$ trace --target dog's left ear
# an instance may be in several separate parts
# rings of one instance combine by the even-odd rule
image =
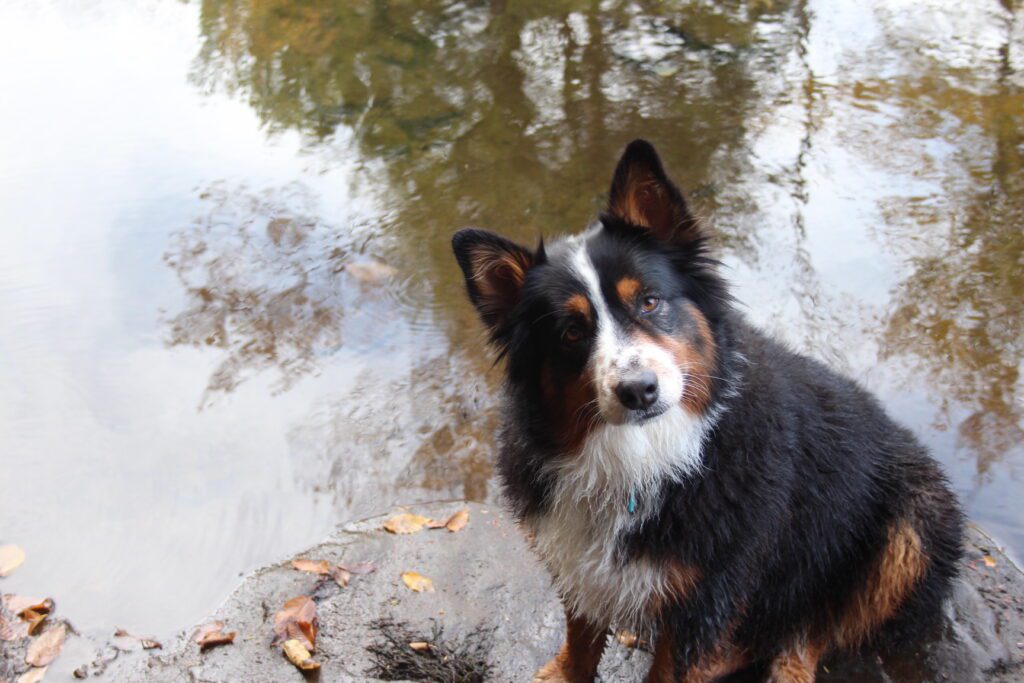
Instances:
[[[699,223],[691,213],[681,192],[666,175],[661,161],[654,147],[648,141],[637,139],[628,145],[618,163],[614,173],[609,196],[608,213],[634,226],[650,230],[660,240],[681,244],[699,238]]]

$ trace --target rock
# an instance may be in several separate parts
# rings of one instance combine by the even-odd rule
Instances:
[[[369,561],[376,565],[375,573],[353,576],[345,589],[329,578],[293,569],[290,558],[252,574],[208,620],[220,620],[239,634],[234,643],[201,653],[188,630],[161,653],[123,655],[109,665],[101,677],[113,681],[303,681],[305,676],[282,655],[280,646],[272,646],[274,613],[291,597],[309,594],[317,603],[319,626],[314,657],[321,664],[320,681],[373,681],[368,645],[381,637],[372,624],[383,616],[407,624],[418,636],[409,642],[430,642],[433,620],[445,627],[445,637],[458,637],[479,629],[494,629],[488,662],[494,666],[490,681],[524,681],[554,654],[561,643],[565,620],[548,578],[512,521],[500,509],[469,503],[469,525],[458,533],[426,529],[406,536],[384,532],[383,521],[397,512],[341,527],[328,540],[295,557],[350,563]],[[828,664],[817,679],[823,683],[1011,682],[1024,679],[1021,644],[1024,640],[1024,576],[981,530],[970,526],[964,571],[941,636],[918,650],[880,661],[875,657]],[[645,651],[626,648],[612,637],[601,670],[601,681],[641,681],[651,658]],[[433,579],[435,592],[412,592],[402,581],[401,574],[413,570]],[[408,511],[443,520],[465,503],[435,503]],[[983,561],[986,555],[996,560],[992,568]]]

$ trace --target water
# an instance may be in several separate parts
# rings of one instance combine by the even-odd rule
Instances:
[[[53,596],[84,633],[108,636],[115,626],[162,637],[199,619],[236,585],[240,574],[320,540],[335,523],[404,502],[450,497],[494,500],[490,442],[497,379],[447,245],[454,228],[481,225],[525,241],[582,227],[600,207],[618,151],[634,136],[650,138],[714,228],[737,295],[751,317],[790,343],[842,368],[878,394],[942,459],[970,513],[1020,554],[1024,549],[1024,445],[1024,19],[1014,3],[818,1],[461,3],[210,0],[199,3],[17,0],[0,5],[0,488],[0,541],[23,545],[29,558],[1,589]]]

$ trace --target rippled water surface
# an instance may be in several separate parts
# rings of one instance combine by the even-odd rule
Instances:
[[[491,439],[496,378],[447,243],[457,226],[486,226],[526,241],[579,228],[600,208],[617,152],[633,136],[650,138],[713,227],[739,297],[751,317],[796,347],[832,362],[872,388],[943,460],[970,512],[1019,554],[1024,550],[1024,381],[1024,8],[1013,0],[964,2],[856,0],[704,2],[213,0],[188,2],[15,1],[0,6],[0,542],[18,542],[29,558],[2,589],[53,596],[81,630],[103,635],[116,626],[162,636],[197,621],[236,585],[239,574],[321,539],[335,523],[401,502],[450,497],[492,500]]]

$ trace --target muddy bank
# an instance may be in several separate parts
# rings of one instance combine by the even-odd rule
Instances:
[[[304,676],[272,645],[274,615],[289,598],[309,594],[317,603],[319,622],[315,659],[320,662],[319,681],[376,681],[373,645],[385,645],[379,620],[406,625],[407,630],[391,634],[399,640],[422,640],[434,651],[462,652],[481,660],[489,681],[524,681],[557,650],[562,636],[563,617],[547,577],[510,520],[498,508],[469,504],[469,524],[456,534],[443,529],[394,536],[381,528],[391,514],[343,526],[324,542],[296,556],[333,563],[374,563],[374,573],[354,576],[344,589],[330,578],[294,570],[289,559],[254,572],[210,618],[226,622],[225,630],[238,632],[234,643],[200,653],[189,629],[159,650],[145,651],[128,641],[95,645],[70,633],[63,652],[49,669],[46,680],[63,680],[77,670],[79,676],[114,681],[302,681]],[[963,574],[942,635],[919,651],[883,661],[875,658],[829,664],[818,680],[830,682],[924,683],[934,681],[1020,681],[1024,675],[1024,576],[982,531],[971,526]],[[600,672],[604,681],[641,680],[650,656],[641,649],[630,649],[613,638]],[[16,680],[27,668],[24,659],[30,638],[1,642],[0,680]],[[466,505],[459,502],[419,506],[413,511],[440,520]],[[433,580],[433,591],[413,592],[400,577],[411,570]]]

